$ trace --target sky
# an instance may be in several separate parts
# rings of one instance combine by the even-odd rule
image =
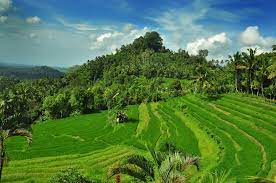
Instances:
[[[113,53],[122,45],[131,43],[134,39],[150,31],[158,31],[162,37],[164,44],[167,48],[176,51],[181,48],[194,55],[201,49],[209,49],[209,59],[226,59],[228,55],[238,51],[246,51],[247,47],[257,48],[259,53],[270,51],[272,45],[276,43],[276,0],[156,0],[109,0],[103,1],[87,0],[0,0],[0,62],[33,65],[44,65],[66,67],[84,63],[100,55]]]

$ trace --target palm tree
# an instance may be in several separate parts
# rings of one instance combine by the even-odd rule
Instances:
[[[264,96],[264,83],[267,78],[268,74],[269,76],[269,71],[268,69],[270,65],[270,61],[268,57],[264,56],[260,56],[258,60],[259,60],[258,62],[258,66],[259,68],[257,72],[257,76],[259,80],[260,84],[260,85],[262,96]]]
[[[0,156],[1,154],[0,163],[0,179],[1,181],[3,167],[5,162],[7,162],[7,155],[6,151],[5,142],[8,138],[16,136],[22,136],[26,138],[29,144],[32,142],[32,136],[31,132],[25,129],[18,128],[16,129],[9,129],[3,130],[5,129],[0,129]]]
[[[194,86],[195,86],[194,93],[196,93],[199,87],[200,94],[201,93],[202,93],[204,88],[206,88],[210,85],[209,81],[209,77],[208,68],[207,64],[200,64],[196,66],[195,71],[195,78],[193,82]]]
[[[276,78],[276,60],[275,58],[274,63],[271,63],[273,64],[269,66],[268,69],[269,72],[268,79],[271,79],[272,80]]]
[[[132,155],[123,160],[121,164],[113,166],[109,170],[109,178],[119,174],[125,174],[140,180],[140,181],[145,182],[149,181],[152,182],[168,183],[181,182],[185,182],[186,178],[183,173],[187,168],[193,165],[197,166],[199,169],[199,157],[194,157],[186,156],[180,152],[175,152],[169,151],[168,153],[164,152],[158,152],[152,148],[148,148],[151,155],[151,160],[141,155]]]
[[[241,52],[236,52],[233,56],[229,56],[230,62],[234,67],[235,73],[235,89],[237,93],[240,89],[241,85],[241,71],[245,69],[244,63],[242,58],[242,54],[239,53]]]
[[[254,75],[254,71],[256,60],[256,51],[258,50],[254,49],[250,48],[251,49],[247,49],[249,53],[250,54],[248,54],[244,52],[243,53],[242,52],[245,63],[247,71],[248,78],[247,83],[248,88],[247,89],[249,93],[249,89],[253,95],[253,86],[252,84]]]

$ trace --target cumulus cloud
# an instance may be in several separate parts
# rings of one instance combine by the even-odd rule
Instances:
[[[257,55],[259,55],[266,52],[271,52],[271,49],[269,48],[265,48],[258,45],[253,45],[251,46],[247,46],[241,47],[240,51],[243,52],[248,52],[248,49],[253,48],[253,49],[257,49],[256,54]]]
[[[98,42],[103,42],[105,38],[106,39],[107,39],[111,37],[112,35],[112,33],[108,32],[110,33],[105,33],[97,37],[96,40]]]
[[[32,24],[36,24],[41,22],[41,19],[37,16],[33,16],[35,17],[28,17],[26,20],[27,23]]]
[[[186,9],[182,9],[178,10],[172,9],[174,10],[169,10],[164,12],[160,15],[156,17],[152,18],[153,17],[149,18],[154,21],[160,26],[161,30],[165,32],[169,38],[165,39],[165,43],[172,49],[177,49],[180,47],[184,46],[186,42],[190,39],[196,38],[199,35],[203,35],[204,33],[203,28],[204,27],[196,22],[201,19],[206,13],[206,10],[204,9],[192,12],[193,11],[187,11]]]
[[[194,55],[198,54],[198,51],[203,49],[207,49],[210,53],[212,55],[219,53],[221,51],[230,44],[231,41],[230,40],[225,32],[218,34],[205,38],[198,39],[192,42],[189,42],[186,47],[186,49],[189,53]]]
[[[151,30],[150,29],[146,27],[142,29],[136,28],[134,27],[136,26],[130,26],[129,24],[124,26],[122,30],[120,30],[102,33],[98,35],[92,34],[90,36],[91,43],[90,46],[90,50],[96,51],[100,53],[106,53],[113,52],[117,49],[121,47],[123,45],[131,43],[134,39],[139,37],[143,35],[147,32]]]
[[[270,37],[263,37],[260,32],[258,26],[249,26],[240,34],[239,39],[242,46],[241,51],[245,50],[248,48],[256,48],[258,49],[258,53],[270,51],[272,45],[276,44],[276,38]]]
[[[0,0],[0,13],[2,13],[8,10],[12,5],[12,1],[10,0]]]
[[[8,17],[6,16],[0,16],[0,23],[3,23],[7,21]]]

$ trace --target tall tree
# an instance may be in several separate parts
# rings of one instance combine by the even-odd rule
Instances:
[[[258,63],[257,61],[258,67],[258,72],[257,70],[256,74],[258,81],[259,79],[260,85],[262,96],[264,96],[264,83],[267,78],[269,74],[269,70],[268,69],[270,65],[270,58],[265,55],[262,55],[258,57]]]
[[[243,59],[244,57],[245,64],[247,71],[247,87],[248,93],[250,90],[253,95],[253,85],[254,69],[256,62],[256,51],[258,50],[250,48],[249,50],[248,48],[248,53],[243,52],[242,55],[243,53]]]
[[[229,56],[230,60],[230,64],[232,64],[234,68],[235,72],[235,88],[236,92],[240,91],[241,87],[241,74],[243,69],[245,69],[242,57],[242,54],[240,52],[236,52],[233,56]]]

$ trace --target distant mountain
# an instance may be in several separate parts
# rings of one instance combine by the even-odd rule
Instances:
[[[46,66],[33,66],[14,64],[0,63],[0,76],[10,77],[14,78],[23,79],[31,79],[50,78],[56,78],[61,77],[65,74],[64,73],[56,69]]]
[[[62,67],[52,67],[55,69],[63,73],[66,73],[69,69],[70,68]]]

